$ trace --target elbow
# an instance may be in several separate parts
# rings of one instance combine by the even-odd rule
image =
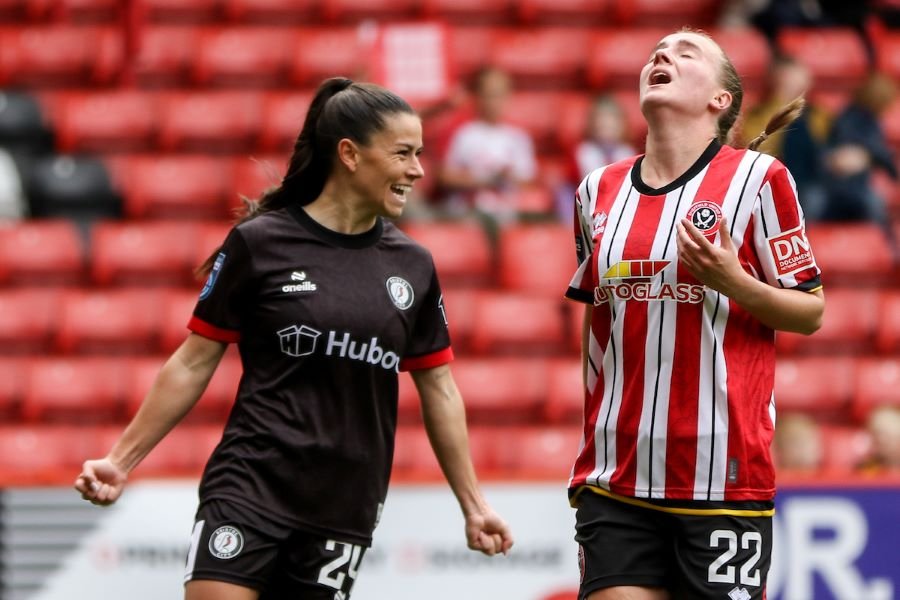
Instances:
[[[798,327],[797,332],[807,336],[815,333],[822,327],[824,312],[824,305],[808,318]]]

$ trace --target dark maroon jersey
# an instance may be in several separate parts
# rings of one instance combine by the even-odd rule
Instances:
[[[233,229],[226,239],[201,294],[188,328],[215,341],[237,342],[244,371],[223,439],[210,458],[200,485],[200,499],[224,498],[266,515],[275,522],[368,545],[386,495],[392,461],[397,412],[398,371],[434,367],[451,361],[452,355],[439,284],[430,254],[390,223],[380,220],[369,232],[346,236],[324,228],[298,207],[265,213]]]

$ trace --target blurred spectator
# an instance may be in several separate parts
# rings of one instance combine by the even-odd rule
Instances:
[[[825,190],[824,181],[825,169],[824,156],[831,116],[822,109],[808,102],[800,116],[788,127],[774,133],[760,146],[760,150],[777,157],[788,167],[796,182],[800,202],[807,221],[821,220],[825,207]],[[784,105],[794,99],[807,93],[812,84],[812,74],[806,66],[794,58],[777,54],[770,65],[767,87],[763,100],[748,112],[742,127],[742,137],[745,144],[763,131],[771,116]]]
[[[862,472],[868,474],[883,474],[890,473],[900,475],[900,407],[892,406],[881,406],[872,411],[867,422],[867,427],[872,437],[872,456],[860,466]]]
[[[808,415],[800,413],[791,413],[779,417],[776,424],[774,443],[774,453],[776,466],[779,471],[795,474],[811,474],[816,472],[823,466],[824,452],[821,428],[815,420]]]
[[[536,176],[537,166],[533,141],[524,129],[502,122],[506,102],[511,92],[511,80],[506,73],[495,68],[485,68],[477,74],[474,87],[476,115],[474,119],[461,125],[451,136],[446,155],[439,174],[439,182],[447,194],[443,203],[445,209],[452,214],[460,214],[472,210],[500,222],[512,220],[516,215],[516,191],[533,182]]]
[[[826,191],[826,204],[823,217],[828,220],[867,220],[876,222],[882,226],[889,238],[894,240],[885,200],[877,193],[872,184],[871,177],[873,168],[880,168],[887,172],[893,180],[898,180],[898,173],[894,155],[887,140],[880,121],[881,116],[896,97],[896,83],[888,76],[873,72],[856,91],[853,101],[835,118],[828,140]]]
[[[7,151],[0,148],[0,220],[19,220],[27,216],[27,205],[17,167],[13,158]]]

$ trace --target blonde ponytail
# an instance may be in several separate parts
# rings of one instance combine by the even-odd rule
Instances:
[[[748,143],[747,148],[751,150],[755,150],[770,136],[791,123],[799,117],[805,106],[805,100],[803,96],[799,96],[781,108],[771,117],[764,130],[756,137]]]

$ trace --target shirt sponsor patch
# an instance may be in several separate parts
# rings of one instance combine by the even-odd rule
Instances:
[[[694,203],[688,210],[687,217],[696,228],[705,236],[709,237],[713,235],[718,231],[722,218],[722,214],[720,206],[712,201],[705,200]]]
[[[814,266],[815,262],[809,244],[802,226],[798,227],[771,238],[767,239],[775,263],[777,275],[783,277]]]
[[[405,279],[395,276],[389,278],[386,282],[386,287],[392,301],[399,310],[406,310],[413,304],[414,298],[414,292],[412,287]]]
[[[201,300],[205,300],[211,293],[216,282],[226,257],[225,253],[219,252],[215,260],[209,275],[201,291],[199,298]]]

